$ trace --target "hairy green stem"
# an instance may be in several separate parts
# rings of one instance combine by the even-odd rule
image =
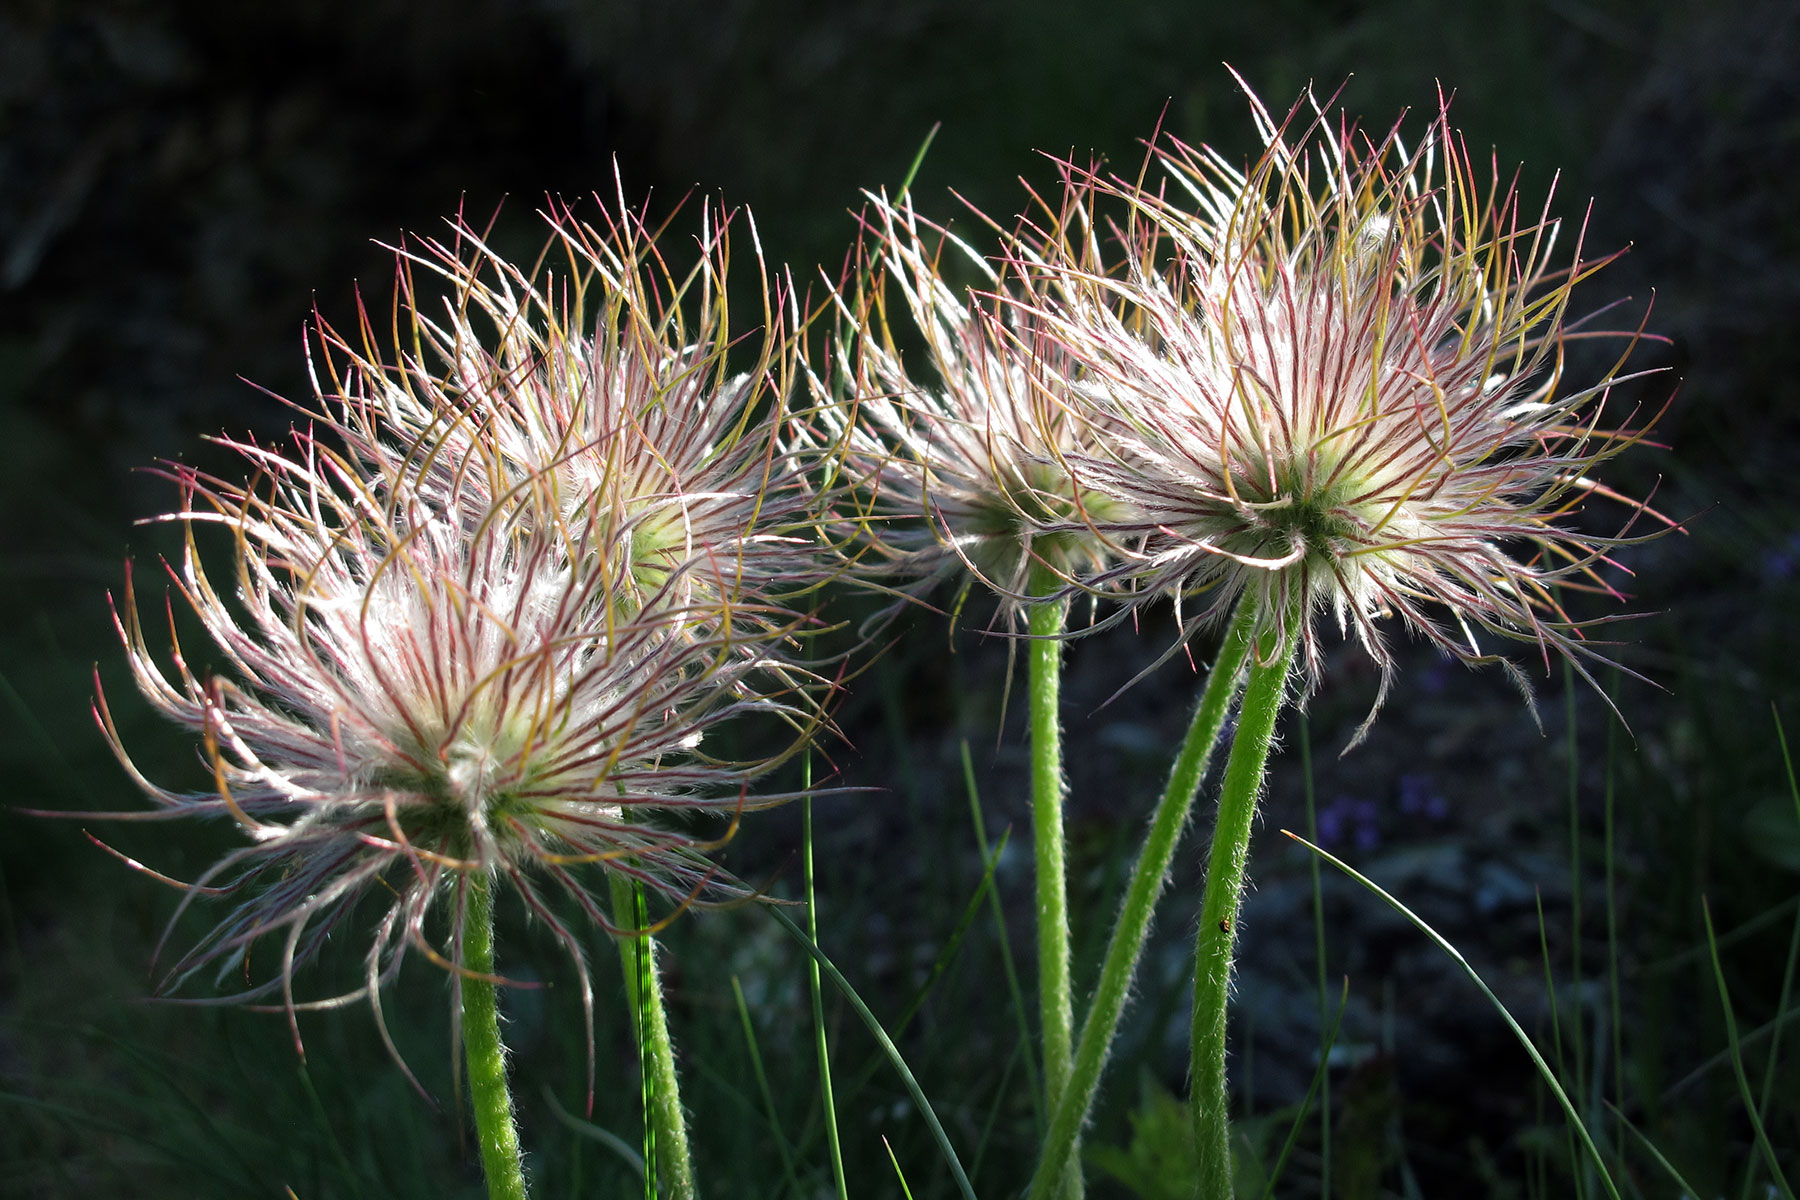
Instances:
[[[639,885],[616,873],[609,873],[615,921],[622,930],[633,931],[618,939],[627,992],[641,1052],[644,1056],[649,1097],[647,1117],[654,1139],[653,1161],[666,1194],[673,1200],[694,1200],[697,1192],[672,1045],[657,965],[654,938],[644,931],[649,926],[641,907]]]
[[[505,1050],[500,1031],[494,971],[492,879],[482,870],[467,873],[461,961],[469,973],[460,978],[461,1024],[476,1131],[490,1200],[525,1200],[527,1193],[511,1097],[506,1076]]]
[[[1255,617],[1254,610],[1244,605],[1232,622],[1216,658],[1139,854],[1105,954],[1092,1004],[1083,1022],[1067,1090],[1054,1111],[1030,1194],[1033,1200],[1047,1200],[1057,1172],[1049,1164],[1072,1160],[1080,1128],[1087,1119],[1135,974],[1155,907],[1210,757],[1236,695]]]
[[[1072,1063],[1073,1011],[1070,975],[1070,933],[1067,904],[1064,822],[1065,779],[1062,758],[1060,715],[1061,640],[1069,603],[1065,600],[1040,600],[1028,605],[1028,689],[1039,974],[1039,996],[1046,1110],[1055,1111],[1068,1089]],[[1083,1194],[1078,1155],[1071,1142],[1071,1152],[1063,1157],[1058,1195],[1063,1200],[1077,1200]],[[1031,574],[1033,596],[1052,594],[1057,582],[1053,574],[1040,564]]]
[[[1190,1100],[1199,1164],[1199,1197],[1203,1200],[1230,1200],[1233,1194],[1226,1071],[1227,1011],[1238,915],[1254,815],[1277,720],[1282,706],[1298,639],[1290,632],[1281,645],[1262,645],[1249,673],[1223,782],[1203,895],[1196,951]]]

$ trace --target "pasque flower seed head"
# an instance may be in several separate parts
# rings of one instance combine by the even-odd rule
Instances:
[[[724,383],[713,353],[655,340],[680,333],[668,309],[659,325],[616,294],[622,277],[597,273],[581,285],[604,297],[602,331],[589,340],[551,320],[547,290],[512,310],[465,277],[456,304],[485,306],[503,332],[498,354],[480,350],[454,302],[445,326],[418,324],[397,368],[359,357],[321,392],[286,447],[225,440],[255,477],[242,484],[174,464],[185,550],[167,574],[213,646],[201,659],[178,643],[173,603],[167,656],[152,647],[129,584],[117,620],[137,689],[166,716],[200,736],[212,786],[191,795],[158,787],[134,768],[101,693],[95,710],[116,751],[156,807],[138,817],[235,819],[250,840],[201,873],[181,908],[203,895],[232,905],[215,927],[168,968],[161,987],[172,992],[207,970],[250,977],[226,1002],[278,996],[287,1012],[368,999],[380,1020],[380,993],[411,947],[460,976],[468,880],[479,873],[506,886],[568,949],[592,1011],[580,920],[613,932],[600,882],[610,872],[636,880],[677,907],[747,894],[705,856],[743,811],[787,798],[750,792],[750,782],[810,736],[821,720],[810,673],[785,657],[786,634],[802,622],[768,598],[746,602],[746,592],[806,576],[797,532],[808,520],[768,418],[741,407],[760,385]],[[360,989],[308,1005],[295,1000],[294,973],[358,914],[372,914]],[[753,762],[708,755],[707,734],[722,721],[759,714],[767,719],[775,749]],[[230,534],[232,589],[217,588],[200,545],[209,526]],[[664,827],[656,812],[711,812],[723,821],[702,834]],[[277,946],[274,970],[257,983],[248,958],[259,941]],[[665,520],[681,530],[649,550],[642,543]],[[520,286],[507,264],[483,250],[481,263]],[[321,325],[320,338],[341,353],[346,345]]]
[[[1244,172],[1213,151],[1163,137],[1152,148],[1167,183],[1156,189],[1064,166],[1082,206],[1116,205],[1123,244],[1119,266],[1102,271],[1080,247],[1019,264],[1022,314],[1062,347],[1063,390],[1097,409],[1105,451],[1074,464],[1083,479],[1140,517],[1108,530],[1115,545],[1135,547],[1126,562],[1096,582],[1135,605],[1173,597],[1187,632],[1220,619],[1249,593],[1265,631],[1298,637],[1309,678],[1316,681],[1321,652],[1314,615],[1324,609],[1391,675],[1381,622],[1391,616],[1465,662],[1502,661],[1480,642],[1483,630],[1567,657],[1584,675],[1598,654],[1557,594],[1568,585],[1612,591],[1600,570],[1623,537],[1594,537],[1567,519],[1586,496],[1610,493],[1592,471],[1640,438],[1643,429],[1609,426],[1609,402],[1639,331],[1593,332],[1569,317],[1573,289],[1607,261],[1556,254],[1567,233],[1555,217],[1525,210],[1516,183],[1482,174],[1442,108],[1419,146],[1406,150],[1397,128],[1373,140],[1303,103],[1279,123],[1254,104],[1266,151]],[[1611,337],[1619,355],[1589,383],[1566,387],[1565,352],[1576,339]]]
[[[665,256],[658,233],[621,198],[586,220],[562,205],[549,211],[550,240],[531,267],[519,267],[489,247],[483,235],[459,220],[448,240],[415,239],[399,253],[398,357],[390,363],[367,315],[355,342],[326,327],[318,368],[322,391],[341,396],[372,422],[363,441],[398,435],[429,451],[435,475],[457,472],[471,458],[481,469],[462,485],[483,490],[497,502],[536,490],[534,502],[591,555],[605,556],[622,616],[645,606],[682,607],[694,629],[741,625],[760,634],[790,622],[792,607],[833,572],[817,551],[818,497],[795,435],[807,416],[789,409],[798,346],[792,285],[771,278],[755,254],[765,302],[757,323],[733,330],[727,285],[733,224],[748,225],[749,216],[702,205],[694,266],[678,271]]]
[[[843,328],[839,379],[814,382],[822,395],[836,386],[847,402],[820,411],[836,421],[843,476],[864,506],[854,514],[871,547],[860,566],[865,574],[932,581],[958,576],[985,584],[1000,597],[1002,613],[1016,620],[1022,605],[1097,573],[1113,561],[1112,549],[1096,530],[1116,518],[1123,502],[1086,484],[1071,468],[1072,456],[1099,446],[1089,409],[1070,406],[1060,367],[1042,356],[1060,354],[1060,346],[1035,337],[1030,326],[1007,327],[997,298],[1009,285],[971,245],[918,217],[910,199],[871,194],[866,213],[867,258],[857,286],[833,294]],[[891,325],[889,305],[896,297],[905,321]],[[959,293],[946,276],[964,276],[974,285]],[[919,340],[912,362],[905,348]]]

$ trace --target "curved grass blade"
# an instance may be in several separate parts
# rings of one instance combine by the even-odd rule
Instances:
[[[1501,1016],[1527,1053],[1573,1126],[1611,1200],[1622,1200],[1621,1195],[1605,1165],[1604,1159],[1573,1104],[1552,1070],[1528,1035],[1491,989],[1457,949],[1426,922],[1395,897],[1349,865],[1313,843],[1288,830],[1282,830],[1283,835],[1301,844],[1333,865],[1380,898],[1423,933],[1458,964]]]
[[[988,895],[1011,1004],[1017,1022],[1037,1135],[1041,1138],[1045,1119],[1041,1101],[1042,1091],[1022,990],[1011,950],[1009,937],[997,889],[989,885]],[[989,864],[985,872],[990,879],[999,855],[999,847],[991,855],[968,742],[965,738],[961,744],[961,758],[978,848],[983,860]],[[1010,833],[1010,829],[1003,836],[1002,847]]]
[[[1755,1134],[1756,1141],[1774,1182],[1784,1200],[1795,1200],[1794,1193],[1781,1169],[1778,1158],[1770,1142],[1745,1070],[1735,1017],[1717,949],[1709,903],[1702,896],[1702,907],[1714,978],[1722,1007],[1732,1066],[1741,1098]]]
[[[1321,1083],[1329,1078],[1329,1055],[1340,1030],[1342,1019],[1347,1006],[1349,980],[1345,977],[1335,1018],[1321,1046],[1320,1063],[1274,1165],[1268,1175],[1261,1200],[1272,1200],[1275,1187],[1283,1171],[1307,1115],[1321,1089]],[[1329,1181],[1328,1174],[1325,1181],[1328,1187]],[[1325,1124],[1329,1124],[1327,1112]]]
[[[733,992],[753,1070],[765,1106],[768,1122],[783,1164],[785,1180],[797,1181],[798,1177],[787,1137],[779,1123],[775,1101],[768,1079],[739,977],[734,973],[731,980]]]
[[[591,1122],[582,1119],[569,1112],[562,1106],[549,1086],[545,1085],[541,1090],[542,1096],[554,1117],[562,1124],[576,1134],[599,1143],[613,1151],[624,1162],[635,1177],[642,1177],[645,1171],[645,1162],[641,1154],[624,1139],[611,1131]]]
[[[1654,1161],[1676,1184],[1680,1188],[1682,1197],[1698,1197],[1704,1194],[1686,1181],[1675,1167],[1668,1160],[1648,1137],[1632,1123],[1616,1105],[1606,1101],[1607,1107],[1624,1128],[1636,1138]]]
[[[972,1187],[940,1121],[894,1043],[854,988],[808,934],[778,907],[766,905],[766,910],[807,952],[815,963],[829,976],[864,1023],[892,1064],[926,1123],[965,1200],[976,1200]]]
[[[1797,915],[1790,937],[1776,1012],[1784,1012],[1789,1008],[1796,977],[1796,969],[1800,964],[1800,915]],[[1759,1115],[1766,1121],[1774,1091],[1781,1046],[1780,1026],[1776,1024],[1772,1031],[1758,1106]],[[1774,713],[1775,726],[1792,798],[1796,807],[1796,817],[1800,819],[1800,780],[1796,779],[1794,765],[1778,709]],[[1754,1180],[1754,1170],[1747,1165],[1741,1196],[1748,1200]]]
[[[830,965],[816,949],[817,923],[817,907],[814,888],[812,797],[808,794],[803,801],[803,858],[808,924],[805,943],[814,950],[815,961],[809,964],[810,989],[822,1102],[835,1185],[839,1200],[849,1200],[833,1091],[827,1032],[824,1018],[820,964]],[[809,750],[803,759],[804,787],[811,788],[811,759]],[[777,908],[769,909],[798,934],[798,929]]]
[[[960,950],[963,940],[977,917],[984,898],[995,896],[993,876],[1000,856],[1011,834],[1009,829],[984,859],[984,874],[965,906],[958,922],[931,966],[924,981],[919,985],[896,1021],[892,1036],[903,1036]],[[845,1091],[846,1103],[860,1095],[883,1063],[883,1055],[878,1051],[870,1056]]]
[[[297,1073],[314,1115],[324,1133],[333,1158],[346,1182],[363,1180],[363,1174],[353,1166],[310,1076],[307,1065],[303,1062],[297,1065]]]

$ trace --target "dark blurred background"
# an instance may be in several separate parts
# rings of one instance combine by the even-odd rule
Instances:
[[[280,4],[7,1],[0,13],[0,799],[18,807],[117,809],[140,803],[88,717],[95,662],[116,700],[124,738],[161,779],[193,778],[193,752],[132,701],[105,603],[131,554],[145,577],[170,532],[132,524],[171,505],[172,488],[141,469],[164,457],[225,463],[199,439],[219,431],[279,438],[290,413],[260,391],[306,397],[301,332],[311,308],[348,323],[357,289],[385,308],[401,231],[436,233],[459,208],[529,257],[542,198],[614,191],[663,212],[694,192],[751,208],[767,255],[805,283],[843,266],[860,189],[898,183],[933,124],[943,124],[914,186],[921,208],[949,220],[966,200],[1004,220],[1053,179],[1043,152],[1135,165],[1155,125],[1244,157],[1255,147],[1227,61],[1279,112],[1310,82],[1376,127],[1450,89],[1457,125],[1573,218],[1593,199],[1587,247],[1631,251],[1576,294],[1591,307],[1656,298],[1640,365],[1664,371],[1621,397],[1653,408],[1677,392],[1655,438],[1607,480],[1687,523],[1688,532],[1624,552],[1636,612],[1621,659],[1656,685],[1608,676],[1631,729],[1613,724],[1600,697],[1535,668],[1543,732],[1503,679],[1449,670],[1416,651],[1366,746],[1337,758],[1375,693],[1367,665],[1340,654],[1309,716],[1321,835],[1437,923],[1546,1040],[1581,1029],[1591,1096],[1616,1099],[1707,1195],[1739,1187],[1750,1144],[1701,934],[1700,895],[1735,938],[1722,958],[1742,1028],[1773,1042],[1800,858],[1770,706],[1799,721],[1800,395],[1800,16],[1792,3],[1580,0],[1079,3],[1074,0],[731,0],[629,4],[615,0],[294,0]],[[150,951],[176,897],[87,844],[80,825],[1,813],[0,1196],[474,1195],[479,1186],[455,1125],[398,1084],[358,1011],[310,1019],[304,1068],[275,1017],[140,1005]],[[953,937],[981,874],[962,781],[961,744],[970,744],[990,839],[1013,833],[996,871],[1015,945],[1028,945],[1028,827],[1018,702],[998,743],[1008,648],[923,616],[844,701],[839,781],[890,790],[820,803],[822,941],[886,1020],[930,986],[903,1044],[988,1195],[1006,1195],[1028,1171],[1033,1119],[990,922]],[[1327,968],[1352,995],[1334,1066],[1335,1194],[1566,1195],[1566,1140],[1506,1031],[1445,959],[1366,894],[1326,879]],[[701,1169],[715,1195],[825,1194],[802,976],[766,921],[741,911],[685,921],[671,933],[677,1030],[689,1052]],[[1178,664],[1103,706],[1163,645],[1154,622],[1074,645],[1068,692],[1078,956],[1088,971],[1195,685]],[[1308,861],[1273,832],[1306,821],[1293,723],[1253,862],[1236,1064],[1248,1131],[1271,1163],[1317,1059],[1319,1003]],[[1183,1088],[1185,956],[1198,842],[1188,845],[1094,1134],[1096,1194],[1156,1196],[1159,1096]],[[581,1121],[569,995],[552,990],[515,1002],[522,1093],[543,1194],[614,1194],[630,1177]],[[898,1194],[876,1134],[892,1139],[916,1196],[947,1194],[893,1077],[877,1072],[844,1099],[860,1194]],[[430,1087],[449,1097],[443,979],[420,966],[394,1004]],[[786,1188],[728,988],[735,974],[752,1000],[786,1133],[808,1163]],[[231,833],[127,826],[104,836],[163,871],[191,878]],[[798,816],[785,812],[747,829],[732,865],[792,895]],[[635,1084],[616,1011],[603,1013],[600,1123],[635,1141]],[[1283,1189],[1318,1195],[1319,1132],[1308,1124]],[[833,1006],[846,1072],[869,1054],[851,1016]],[[1799,1119],[1792,1097],[1769,1116],[1791,1172]],[[1627,1172],[1646,1196],[1674,1194],[1631,1147]],[[1609,828],[1616,902],[1605,904]]]

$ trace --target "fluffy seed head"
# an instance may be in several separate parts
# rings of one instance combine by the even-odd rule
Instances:
[[[1390,674],[1380,622],[1392,615],[1465,662],[1493,661],[1477,631],[1531,641],[1582,666],[1597,655],[1556,595],[1564,585],[1612,591],[1598,571],[1620,539],[1590,536],[1566,520],[1588,494],[1610,494],[1591,473],[1643,432],[1606,426],[1604,408],[1639,332],[1589,333],[1568,318],[1572,289],[1606,261],[1556,254],[1565,231],[1554,217],[1525,210],[1515,182],[1481,174],[1442,108],[1418,148],[1404,149],[1397,128],[1373,140],[1302,101],[1281,124],[1253,104],[1266,152],[1244,172],[1213,151],[1163,137],[1152,151],[1168,182],[1159,190],[1066,168],[1082,207],[1110,203],[1123,207],[1121,265],[1098,270],[1090,246],[1046,238],[1043,261],[1024,265],[1027,316],[1058,342],[1073,365],[1062,384],[1105,415],[1106,454],[1080,464],[1083,477],[1142,518],[1109,531],[1119,546],[1141,536],[1137,551],[1105,580],[1134,604],[1175,597],[1187,632],[1220,619],[1247,593],[1274,645],[1294,635],[1314,682],[1321,652],[1313,615],[1327,609]],[[1577,338],[1614,337],[1624,348],[1596,382],[1565,388],[1565,351]]]
[[[652,603],[682,608],[696,630],[738,626],[757,636],[790,622],[790,609],[831,574],[816,547],[818,498],[792,443],[805,417],[787,406],[797,351],[791,286],[770,280],[757,253],[765,305],[754,335],[733,334],[727,289],[731,226],[749,219],[703,205],[695,264],[679,271],[663,255],[655,230],[620,197],[617,216],[603,206],[591,223],[559,205],[547,215],[552,237],[531,268],[519,267],[491,250],[480,233],[458,221],[449,240],[416,239],[400,252],[397,297],[398,358],[390,364],[366,314],[356,344],[322,324],[321,391],[342,397],[356,415],[368,414],[361,442],[399,435],[431,455],[430,473],[441,478],[474,459],[480,475],[462,482],[497,501],[535,491],[534,501],[591,554],[606,557],[613,597],[625,615]]]
[[[656,812],[704,811],[724,819],[712,832],[727,837],[738,813],[787,798],[749,793],[750,782],[810,736],[821,720],[808,672],[781,657],[781,637],[794,623],[771,602],[741,603],[751,563],[799,562],[800,549],[755,524],[770,508],[803,523],[785,487],[758,507],[777,468],[772,433],[740,408],[756,383],[719,390],[714,353],[654,340],[672,334],[614,295],[619,277],[592,276],[579,285],[605,297],[598,333],[544,325],[552,309],[499,309],[499,290],[465,287],[440,326],[419,319],[410,353],[392,370],[364,358],[318,397],[312,423],[282,448],[228,441],[256,476],[245,485],[173,465],[187,547],[168,577],[222,659],[216,671],[176,643],[173,604],[167,657],[152,649],[129,587],[118,620],[136,686],[159,711],[201,738],[213,786],[195,795],[169,791],[139,775],[118,738],[103,693],[95,710],[116,752],[156,806],[141,817],[235,819],[250,840],[203,872],[188,891],[234,903],[213,930],[168,969],[161,987],[171,992],[211,968],[224,980],[263,938],[279,946],[277,971],[224,1001],[279,996],[287,1012],[368,999],[380,1020],[380,991],[412,947],[460,976],[466,881],[477,871],[505,884],[567,947],[592,1008],[579,920],[614,933],[599,880],[608,872],[634,878],[678,908],[746,893],[705,858],[715,840],[658,826]],[[296,1003],[293,975],[366,900],[374,917],[361,988],[330,1000]],[[705,736],[723,720],[760,715],[781,748],[754,762],[708,756]],[[214,586],[195,535],[209,525],[230,533],[235,597]],[[481,352],[461,314],[480,303],[504,330],[498,354]],[[646,551],[643,540],[665,517],[685,532]],[[480,261],[519,286],[507,265],[484,250]],[[700,495],[683,490],[693,476],[715,485]]]
[[[866,287],[833,293],[846,334],[840,340],[843,376],[829,384],[815,381],[821,393],[834,386],[852,400],[833,413],[845,476],[864,506],[855,516],[873,548],[865,569],[933,582],[962,573],[997,592],[1004,615],[1016,620],[1022,604],[1101,570],[1112,561],[1110,550],[1094,530],[1116,519],[1122,502],[1081,482],[1070,467],[1071,455],[1099,448],[1091,412],[1068,405],[1057,366],[1044,356],[1061,353],[1023,324],[1008,325],[989,308],[1007,284],[971,245],[918,217],[909,198],[871,194],[868,205]],[[890,284],[907,320],[890,326]],[[975,286],[959,291],[946,276],[960,276]],[[902,348],[922,342],[922,359]]]

